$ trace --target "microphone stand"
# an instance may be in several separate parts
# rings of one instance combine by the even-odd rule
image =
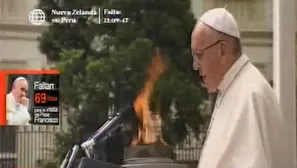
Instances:
[[[127,117],[131,117],[126,113],[129,113],[134,114],[133,109],[130,105],[128,108],[124,108],[113,117],[111,118],[96,131],[88,140],[84,142],[80,145],[84,151],[88,159],[95,160],[94,147],[94,145],[98,143],[102,145],[120,126],[121,128],[121,122],[125,120]],[[79,150],[79,145],[74,145],[72,149],[73,150],[68,151],[68,152],[63,162],[60,167],[61,168],[73,168],[73,165],[77,154]],[[106,163],[99,163],[102,164],[108,164]],[[65,167],[66,163],[68,163],[67,166],[66,165]]]
[[[70,157],[72,153],[72,150],[69,150],[66,155],[60,166],[60,168],[66,168],[66,167],[69,162]]]
[[[74,145],[72,149],[68,151],[65,158],[60,166],[60,168],[72,168],[77,154],[79,150],[79,146],[78,145]]]
[[[91,156],[93,147],[96,143],[102,143],[108,139],[120,126],[121,128],[121,123],[128,118],[134,115],[135,115],[133,111],[134,111],[133,107],[129,106],[125,108],[124,108],[117,113],[116,114],[116,115],[111,118],[104,124],[100,127],[98,131],[95,132],[93,136],[92,136],[86,141],[81,144],[81,146],[84,150],[87,156]]]
[[[96,135],[103,135],[103,134],[105,135],[101,137],[103,138],[97,141],[101,143],[102,145],[105,141],[107,139],[112,135],[113,131],[117,129],[117,128],[121,126],[120,123],[115,123],[121,115],[120,113],[117,113],[114,117],[110,118],[99,130],[95,132],[95,135],[91,137],[86,141],[81,144],[81,146],[85,152],[85,153],[90,159],[94,155],[93,150],[94,152],[94,146],[96,143],[94,137]],[[109,131],[108,129],[112,124],[114,125],[113,128],[112,127]]]

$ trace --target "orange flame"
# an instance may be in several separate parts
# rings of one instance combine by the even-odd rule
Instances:
[[[163,141],[159,135],[158,136],[158,132],[160,135],[160,130],[156,130],[161,126],[161,121],[160,117],[157,113],[153,115],[149,107],[149,102],[151,94],[152,94],[154,85],[161,75],[166,71],[167,67],[164,61],[161,57],[159,52],[157,52],[157,55],[153,57],[151,64],[148,70],[148,77],[144,85],[144,87],[142,91],[137,97],[135,102],[134,103],[134,109],[138,118],[140,119],[141,123],[140,127],[138,129],[137,137],[132,141],[132,145],[143,144],[149,144],[156,143],[159,139],[161,142]],[[157,112],[159,112],[158,108],[157,107]]]

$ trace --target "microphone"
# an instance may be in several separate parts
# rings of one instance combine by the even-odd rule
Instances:
[[[135,114],[134,109],[131,105],[128,106],[120,110],[119,111],[112,119],[108,121],[101,127],[100,127],[98,131],[96,131],[94,135],[86,141],[85,142],[81,144],[81,147],[85,149],[94,145],[98,142],[102,142],[105,140],[115,131],[121,126],[121,122],[122,122]]]

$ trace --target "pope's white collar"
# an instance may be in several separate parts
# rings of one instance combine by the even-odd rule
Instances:
[[[11,92],[7,95],[9,95],[10,99],[12,99],[13,103],[17,106],[19,106],[21,104],[17,102],[14,97],[12,93]]]
[[[249,59],[245,54],[242,54],[231,67],[224,76],[222,81],[220,83],[218,87],[218,92],[220,93],[225,92],[232,82],[241,69]]]

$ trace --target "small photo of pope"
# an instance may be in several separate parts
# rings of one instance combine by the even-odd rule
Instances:
[[[28,79],[27,75],[8,75],[7,81],[6,108],[6,115],[7,125],[30,125],[31,118],[30,111],[30,100],[32,97],[29,91],[30,89],[30,82]]]

